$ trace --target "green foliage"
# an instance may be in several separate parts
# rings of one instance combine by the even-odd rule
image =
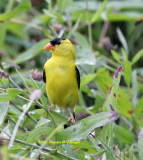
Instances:
[[[43,0],[35,1],[23,0],[19,1],[13,0],[2,0],[0,3],[0,97],[0,159],[23,159],[27,160],[32,159],[41,159],[46,160],[50,159],[59,160],[87,160],[102,159],[113,160],[117,159],[122,160],[142,160],[143,154],[142,150],[143,146],[143,79],[142,62],[143,58],[142,39],[143,32],[142,21],[142,17],[143,3],[139,0],[132,2],[131,0],[121,1],[114,1],[106,0],[102,1],[84,0]],[[51,56],[50,52],[43,50],[44,45],[53,39],[58,37],[62,37],[70,39],[74,46],[76,53],[76,63],[80,71],[81,79],[79,101],[75,107],[76,124],[72,126],[69,125],[68,118],[68,113],[66,109],[60,110],[58,107],[48,110],[47,105],[51,105],[46,94],[45,84],[42,80],[42,73],[44,64]],[[35,91],[38,91],[38,95]]]

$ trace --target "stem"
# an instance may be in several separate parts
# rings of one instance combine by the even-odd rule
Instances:
[[[32,98],[28,105],[22,113],[19,118],[17,122],[13,131],[13,134],[12,134],[8,148],[11,148],[13,145],[16,135],[17,132],[21,122],[24,118],[24,116],[26,113],[30,108],[33,102],[33,100]]]
[[[7,116],[10,121],[12,121],[12,123],[16,124],[16,122],[9,116]],[[26,129],[20,126],[18,127],[24,131],[26,131]]]
[[[88,0],[85,0],[86,4],[86,10],[87,16],[88,28],[88,32],[89,40],[90,48],[92,51],[92,34],[91,25],[89,17],[88,4]]]
[[[23,112],[23,109],[16,105],[14,102],[10,101],[10,103],[16,107],[16,108],[22,112]],[[37,120],[30,115],[29,114],[28,112],[26,113],[27,117],[28,117],[33,120],[33,122],[37,123]]]
[[[16,139],[13,141],[27,146],[28,146],[32,147],[36,149],[40,149],[38,148],[41,147],[33,144],[29,144],[23,141]],[[74,158],[68,157],[69,156],[62,154],[64,153],[56,152],[56,154],[62,156],[67,159],[70,160],[76,160]],[[41,149],[44,151],[49,152],[50,152],[50,153],[56,150],[52,149],[45,147]],[[10,139],[6,138],[3,137],[4,140],[6,140],[10,141]],[[7,133],[6,134],[10,137]],[[3,130],[2,129],[2,131],[3,131]]]

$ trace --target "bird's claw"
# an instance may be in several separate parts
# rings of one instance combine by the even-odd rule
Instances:
[[[51,110],[49,109],[56,107],[53,105],[49,106],[47,106],[49,111]]]
[[[68,121],[71,121],[71,125],[74,125],[75,124],[75,120],[73,115],[71,114],[73,113],[70,113],[70,117],[69,117]]]

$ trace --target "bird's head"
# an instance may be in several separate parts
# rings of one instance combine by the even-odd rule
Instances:
[[[60,56],[69,57],[75,59],[75,50],[72,44],[68,39],[61,38],[57,38],[55,39],[50,41],[50,43],[49,43],[42,49],[47,50],[51,50],[52,52],[52,56]]]

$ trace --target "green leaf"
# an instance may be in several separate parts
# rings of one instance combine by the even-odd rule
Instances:
[[[127,55],[128,55],[128,46],[125,38],[123,34],[119,28],[117,28],[117,32],[119,39],[123,46],[125,50]]]
[[[50,41],[46,40],[43,40],[39,42],[29,49],[22,54],[19,55],[19,57],[18,55],[14,61],[12,61],[12,63],[19,64],[29,60],[39,55],[43,50],[44,45],[48,43]]]
[[[71,147],[72,149],[80,147],[80,149],[85,149],[88,151],[85,151],[91,154],[95,154],[97,149],[96,148],[91,142],[84,140],[82,141],[79,142],[81,143],[74,144],[73,143]]]
[[[131,74],[132,72],[131,65],[130,61],[126,60],[125,59],[124,66],[124,78],[127,85],[130,86],[131,80]]]
[[[81,47],[85,48],[89,48],[89,44],[86,38],[81,34],[78,32],[76,32],[73,34],[75,38]]]
[[[103,126],[112,122],[116,120],[117,118],[118,120],[118,116],[113,112],[105,112],[107,113],[101,112],[103,113],[99,113],[88,117],[83,119],[75,124],[76,125],[71,126],[66,129],[63,130],[58,133],[57,132],[58,140],[80,140],[86,138],[86,136],[96,128],[102,126]]]
[[[121,75],[123,67],[121,65],[116,71],[114,74],[113,79],[113,84],[110,88],[107,94],[106,105],[106,107],[108,111],[112,111],[116,109],[117,98],[119,85],[121,77]]]
[[[80,87],[82,87],[90,82],[95,78],[97,74],[90,74],[88,75],[87,75],[81,78],[81,82]]]
[[[116,51],[112,50],[111,51],[112,55],[115,60],[120,64],[122,64],[121,60],[120,62],[120,57],[121,57]]]
[[[119,88],[117,100],[117,108],[120,112],[121,114],[122,115],[126,117],[131,118],[132,114],[132,108],[133,108],[130,98],[131,100],[130,94],[127,93],[127,90],[123,89],[124,88]],[[105,68],[101,68],[97,70],[97,76],[95,77],[95,81],[99,86],[101,90],[102,90],[105,95],[106,95],[110,87],[113,83],[113,79],[110,74],[109,71],[105,70]],[[105,110],[103,111],[107,111],[105,105]]]
[[[142,151],[143,147],[143,129],[142,127],[140,133],[139,131],[138,142],[138,148],[140,160],[142,160],[143,154],[143,149]]]
[[[84,159],[80,156],[81,155],[77,153],[79,152],[74,151],[76,150],[71,149],[69,144],[64,145],[62,146],[68,155],[72,158],[78,160],[82,160]]]
[[[47,109],[47,99],[44,95],[43,92],[40,98],[41,101],[45,109]],[[30,77],[31,81],[32,84],[35,89],[39,89],[38,84],[37,85],[36,81],[33,80],[32,77]],[[43,84],[42,88],[41,86],[41,91],[43,86],[44,88],[45,86],[45,84]]]
[[[41,127],[42,126],[50,122],[50,120],[45,118],[41,117],[37,124],[35,128]]]
[[[136,54],[133,58],[131,63],[132,65],[136,63],[142,56],[143,58],[143,49],[138,52]]]
[[[7,102],[0,102],[0,127],[2,125],[6,117],[9,105],[9,103]]]
[[[21,89],[15,88],[8,88],[7,90],[6,88],[6,93],[8,93],[12,95],[17,96],[19,94],[25,94],[25,91]]]
[[[11,11],[6,13],[0,14],[0,21],[5,21],[15,16],[23,11],[26,11],[30,9],[31,7],[30,3],[28,1],[24,0],[22,2],[18,7]]]
[[[129,131],[122,127],[117,125],[114,125],[113,130],[114,133],[116,138],[121,142],[127,144],[132,144],[133,142],[133,136]]]
[[[77,29],[78,27],[82,16],[80,15],[77,21],[74,26],[73,26],[71,31],[68,33],[67,38],[68,39],[72,36]]]
[[[20,79],[23,83],[24,87],[25,87],[29,94],[31,94],[31,91],[25,80],[21,75],[17,69],[16,70],[16,71]]]
[[[38,128],[37,128],[31,131],[27,139],[27,143],[31,143],[34,142],[37,137],[39,137],[40,134],[48,135],[49,134],[53,131],[53,128],[47,127],[40,127]]]
[[[134,113],[138,118],[142,118],[143,116],[143,95],[138,102],[135,108]]]
[[[6,102],[11,100],[15,98],[17,96],[13,95],[12,95],[8,93],[4,93],[0,94],[0,102]]]
[[[74,46],[76,51],[76,64],[79,65],[87,64],[88,65],[95,65],[96,60],[94,55],[91,50],[86,48],[84,49],[83,49],[78,46]]]
[[[58,123],[62,123],[67,121],[67,118],[65,117],[61,114],[51,110],[50,112],[52,116],[53,117],[55,122]],[[46,115],[48,114],[42,109],[36,109],[38,110],[34,110],[35,114],[37,114],[44,117],[44,118],[51,119],[50,115]]]
[[[104,1],[101,6],[92,17],[91,20],[91,24],[95,22],[99,19],[105,8],[108,1],[106,0],[104,0]]]

